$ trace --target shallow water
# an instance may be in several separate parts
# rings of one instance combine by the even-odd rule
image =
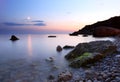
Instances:
[[[78,36],[71,36],[63,34],[54,34],[58,37],[54,38],[48,38],[48,34],[44,35],[40,34],[42,35],[15,35],[21,39],[13,42],[9,40],[10,36],[11,35],[0,35],[0,73],[0,82],[14,81],[21,80],[30,81],[36,82],[41,80],[42,81],[46,79],[50,74],[53,74],[57,76],[59,73],[65,70],[76,70],[74,69],[70,69],[72,68],[68,67],[68,62],[63,57],[73,49],[65,50],[60,51],[62,52],[57,52],[55,48],[59,45],[63,47],[63,46],[68,45],[75,46],[79,43],[94,41],[99,40],[114,40],[111,38],[94,38],[91,36],[86,37]],[[54,58],[54,62],[50,62],[45,59],[49,59],[47,58],[52,57]]]

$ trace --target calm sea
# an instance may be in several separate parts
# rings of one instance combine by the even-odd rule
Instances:
[[[64,58],[64,56],[68,53],[73,49],[65,50],[60,51],[62,52],[58,52],[57,53],[56,48],[59,44],[62,47],[66,45],[76,46],[79,43],[94,41],[101,40],[113,40],[110,38],[94,38],[91,36],[86,37],[78,36],[70,36],[66,34],[54,34],[58,37],[54,38],[48,38],[48,36],[47,34],[41,35],[43,34],[38,35],[32,34],[33,35],[29,34],[31,35],[15,35],[21,40],[15,41],[13,42],[8,39],[10,39],[10,35],[0,35],[0,69],[6,69],[11,72],[9,73],[11,74],[15,71],[10,69],[14,68],[16,71],[14,72],[19,73],[19,71],[23,69],[23,71],[34,71],[34,69],[27,68],[30,66],[36,67],[36,69],[40,75],[37,76],[43,76],[47,77],[47,75],[52,73],[53,74],[57,74],[66,69],[71,69],[68,66],[68,60],[67,62]],[[50,57],[54,58],[54,61],[52,62],[47,61],[48,58],[49,60],[49,56]],[[14,77],[17,75],[13,74]],[[28,73],[29,75],[29,72]]]

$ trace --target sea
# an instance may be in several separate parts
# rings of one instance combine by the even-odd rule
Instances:
[[[95,38],[91,36],[85,37],[81,36],[83,35],[75,36],[70,36],[67,34],[16,34],[16,36],[21,40],[13,41],[9,40],[11,36],[6,34],[5,35],[1,34],[3,35],[0,35],[0,82],[9,82],[9,80],[14,82],[22,82],[18,80],[27,80],[27,82],[31,82],[33,79],[33,82],[37,82],[37,81],[41,82],[45,82],[49,76],[49,75],[53,74],[56,78],[58,74],[66,70],[70,70],[72,71],[76,69],[71,68],[68,66],[70,62],[65,59],[64,56],[68,54],[72,49],[64,49],[60,52],[56,51],[56,48],[59,44],[62,48],[63,47],[66,45],[75,46],[80,43],[91,42],[89,41],[107,40],[114,40],[111,38]],[[55,35],[56,37],[49,38],[48,35]],[[50,56],[53,60],[54,61],[50,61]]]

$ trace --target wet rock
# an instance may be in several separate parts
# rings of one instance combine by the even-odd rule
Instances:
[[[70,66],[75,68],[79,68],[81,66],[85,66],[87,64],[94,63],[94,62],[99,60],[100,59],[104,57],[102,54],[98,53],[91,53],[87,52],[85,53],[79,57],[78,57],[74,60],[73,60],[71,64],[70,62]]]
[[[59,44],[56,49],[59,53],[60,52],[62,51],[62,48]]]
[[[62,48],[64,49],[71,49],[75,47],[73,46],[71,46],[67,45]]]
[[[52,57],[48,57],[50,58],[45,59],[46,61],[53,62],[54,60],[54,58]]]
[[[81,43],[77,45],[75,49],[66,55],[65,58],[69,60],[72,60],[70,64],[71,67],[78,68],[81,66],[84,66],[91,63],[94,63],[99,60],[103,58],[108,55],[112,54],[117,51],[117,49],[115,45],[110,41],[92,41],[94,42],[86,43]]]
[[[116,46],[112,43],[114,42],[108,41],[91,41],[93,42],[85,43],[80,43],[76,46],[74,50],[73,50],[64,57],[69,60],[69,59],[73,59],[78,57],[82,55],[83,53],[88,52],[92,53],[95,52],[101,53],[106,50],[109,46]]]
[[[70,63],[70,66],[75,68],[79,68],[81,66],[86,66],[88,64],[94,63],[101,59],[105,57],[106,55],[111,54],[116,51],[116,49],[111,47],[110,45],[110,47],[102,52],[102,54],[100,53],[92,53],[86,52],[72,61],[72,63]]]
[[[10,39],[11,41],[15,41],[20,39],[18,38],[14,35],[12,35]]]
[[[70,71],[66,71],[61,73],[58,75],[58,82],[65,82],[71,80],[72,78],[73,77],[71,72]]]

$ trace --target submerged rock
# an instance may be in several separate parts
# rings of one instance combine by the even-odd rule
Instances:
[[[52,75],[49,75],[48,79],[50,80],[54,80],[56,78]]]
[[[64,49],[71,49],[75,47],[73,46],[65,45],[63,48]]]
[[[10,39],[10,40],[15,41],[20,39],[18,38],[14,35],[12,35]]]
[[[56,49],[58,52],[62,51],[62,48],[59,44]]]
[[[72,60],[72,62],[70,64],[71,67],[79,68],[80,66],[84,66],[90,63],[93,63],[101,59],[107,55],[113,54],[113,53],[117,51],[117,49],[115,45],[114,46],[113,42],[109,41],[92,41],[94,42],[86,43],[81,43],[76,46],[74,50],[67,54],[65,57],[67,60]]]
[[[50,58],[45,59],[46,61],[53,62],[55,59],[52,57],[48,57]]]

